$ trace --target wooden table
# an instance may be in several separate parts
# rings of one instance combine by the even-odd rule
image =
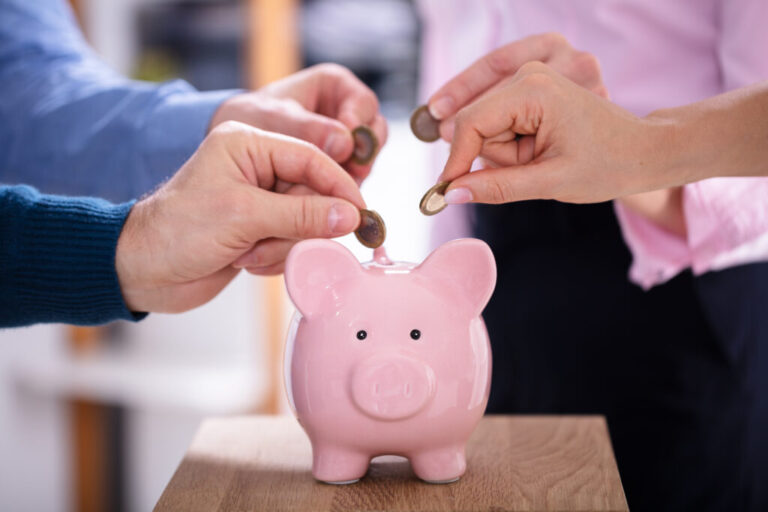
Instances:
[[[367,476],[357,484],[341,486],[319,483],[310,475],[311,448],[307,438],[293,417],[275,416],[249,416],[207,420],[202,424],[190,448],[157,504],[155,511],[288,511],[395,510],[424,511],[461,510],[466,511],[501,510],[628,510],[604,419],[598,416],[488,416],[483,419],[467,445],[468,471],[457,483],[431,486],[416,479],[405,459],[389,457],[375,459]]]

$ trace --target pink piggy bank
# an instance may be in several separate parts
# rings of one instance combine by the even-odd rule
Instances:
[[[333,241],[317,239],[298,242],[288,255],[285,270],[287,290],[298,311],[292,323],[286,347],[286,385],[291,404],[313,447],[313,477],[327,483],[353,483],[366,474],[371,458],[384,454],[407,456],[417,477],[434,484],[455,481],[465,472],[465,444],[484,413],[489,393],[491,369],[490,345],[481,313],[495,288],[496,266],[489,246],[477,239],[454,240],[438,248],[420,265],[390,262],[382,251],[375,253],[375,261],[361,265],[345,247]]]

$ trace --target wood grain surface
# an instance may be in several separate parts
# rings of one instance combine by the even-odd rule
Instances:
[[[375,511],[427,511],[460,510],[464,511],[573,510],[588,511],[628,510],[604,419],[598,416],[485,416],[467,445],[468,470],[457,483],[442,485],[425,484],[414,477],[407,460],[395,457],[381,457],[374,460],[366,477],[356,484],[341,486],[319,483],[311,477],[311,449],[308,439],[294,418],[282,416],[250,416],[208,420],[203,423],[186,455],[157,504],[155,511],[333,511],[352,510]]]

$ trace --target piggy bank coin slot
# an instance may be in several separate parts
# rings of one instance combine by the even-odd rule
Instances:
[[[385,249],[383,246],[374,249],[373,257],[373,261],[379,265],[386,266],[390,266],[394,263],[389,259]]]

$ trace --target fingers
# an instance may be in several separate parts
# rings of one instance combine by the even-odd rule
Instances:
[[[309,186],[319,194],[345,199],[359,208],[366,208],[358,186],[350,175],[328,156],[311,144],[279,134],[267,132],[238,123],[228,122],[217,127],[211,135],[214,141],[224,145],[228,154],[232,157],[247,181],[263,189],[270,190],[280,181]]]
[[[528,135],[521,137],[515,138],[515,134],[507,132],[484,142],[479,155],[491,164],[487,166],[498,167],[527,164],[535,158],[535,137]]]
[[[469,172],[473,161],[482,154],[486,140],[505,135],[520,134],[533,135],[537,134],[544,112],[544,105],[552,84],[552,77],[546,73],[544,65],[533,66],[529,64],[522,70],[520,79],[486,95],[462,110],[456,118],[449,158],[440,179],[442,181],[451,181],[464,174]],[[513,142],[518,154],[522,146]],[[533,72],[532,69],[540,66],[542,72]],[[528,151],[528,141],[524,147]]]
[[[299,239],[316,238],[331,238],[345,235],[353,231],[359,226],[360,220],[359,210],[354,204],[337,198],[318,195],[293,195],[279,194],[259,189],[252,189],[252,207],[238,221],[247,241],[254,244],[260,240],[267,238]]]
[[[261,267],[247,268],[246,270],[253,275],[266,276],[280,275],[280,274],[284,273],[285,262],[283,261],[267,267]]]
[[[550,161],[522,166],[481,169],[460,177],[451,183],[446,193],[446,200],[451,204],[465,203],[470,201],[476,203],[499,204],[534,199],[548,199],[554,197],[555,192],[554,186],[557,182],[554,164]],[[458,199],[453,202],[452,198]]]
[[[334,118],[347,127],[350,132],[359,126],[367,126],[372,130],[378,140],[379,150],[386,144],[388,133],[386,121],[380,112],[380,105],[374,92],[347,68],[335,64],[328,63],[315,66],[306,71],[315,78],[316,103],[307,106],[323,115]],[[373,163],[364,165],[348,162],[345,166],[358,182],[362,181],[370,172]]]
[[[373,91],[348,69],[336,64],[326,63],[309,68],[308,72],[314,74],[318,79],[317,104],[314,109],[320,113],[337,119],[351,130],[360,125],[370,126],[379,113],[379,103]]]
[[[232,265],[236,268],[245,268],[250,271],[256,269],[262,269],[282,263],[290,250],[297,241],[293,240],[274,238],[269,238],[259,242],[250,250],[237,259]]]
[[[341,163],[346,162],[350,157],[354,149],[354,142],[350,131],[345,125],[338,121],[322,115],[311,112],[299,107],[296,111],[287,116],[280,132],[310,142],[322,150],[335,161]]]
[[[552,69],[578,85],[597,94],[602,97],[608,98],[607,90],[603,82],[602,71],[598,59],[591,53],[572,50],[572,51],[559,54],[549,61],[547,63]]]
[[[440,88],[428,101],[430,112],[437,119],[446,119],[457,112],[483,92],[504,78],[513,74],[526,62],[535,61],[546,62],[558,53],[569,50],[571,46],[562,35],[551,33],[531,36],[503,46],[479,59]]]

